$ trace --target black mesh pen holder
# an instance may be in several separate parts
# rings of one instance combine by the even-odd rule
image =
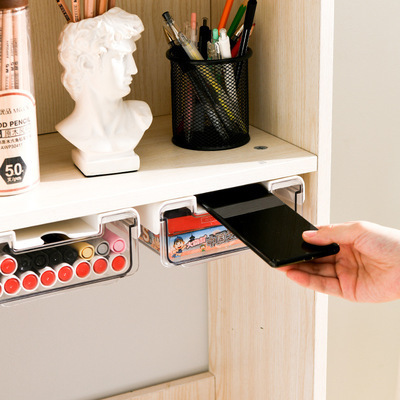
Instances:
[[[170,49],[166,54],[171,64],[171,83],[173,142],[176,146],[194,150],[204,150],[209,151],[230,149],[244,145],[250,140],[249,133],[248,73],[248,59],[253,55],[250,48],[245,56],[219,60],[192,61],[181,55],[174,53],[174,49]]]

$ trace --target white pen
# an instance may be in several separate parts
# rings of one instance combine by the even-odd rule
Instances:
[[[225,28],[221,28],[219,32],[220,35],[218,43],[219,43],[219,47],[222,60],[223,59],[232,58],[231,54],[230,43],[229,37],[227,36],[227,32]]]
[[[192,43],[196,46],[197,46],[198,40],[197,27],[197,23],[196,18],[197,20],[196,14],[197,13],[193,12],[191,14],[191,22],[190,39]]]
[[[212,43],[211,41],[209,45],[208,43],[208,58],[212,60],[216,60],[221,59],[220,49],[219,42],[219,37],[218,28],[217,30],[216,28],[212,30]]]

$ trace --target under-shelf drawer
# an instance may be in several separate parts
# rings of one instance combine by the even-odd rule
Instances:
[[[194,196],[174,201],[164,203],[159,211],[160,220],[159,225],[159,234],[152,231],[142,225],[142,234],[140,238],[144,243],[149,245],[155,250],[160,252],[161,261],[163,265],[168,267],[179,265],[183,266],[205,261],[209,259],[228,255],[235,252],[247,249],[247,247],[235,236],[208,213],[196,204],[196,199]],[[158,242],[159,248],[156,247]]]
[[[0,304],[37,296],[122,277],[135,272],[138,267],[137,242],[139,234],[139,218],[137,213],[133,208],[126,209],[38,226],[0,234]]]
[[[180,266],[186,266],[216,258],[226,256],[236,252],[247,250],[247,246],[223,225],[201,207],[197,203],[195,195],[189,197],[137,207],[142,223],[140,241],[160,254],[161,262],[165,267]],[[292,177],[269,181],[263,183],[270,192],[301,214],[304,200],[304,180],[300,177],[294,176]]]

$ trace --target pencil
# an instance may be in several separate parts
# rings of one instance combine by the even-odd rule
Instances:
[[[225,28],[226,24],[227,21],[233,4],[233,0],[226,0],[226,1],[222,15],[218,26],[218,32],[221,28]]]
[[[1,75],[0,90],[13,89],[18,89],[31,90],[30,67],[27,57],[19,57],[22,55],[28,54],[27,25],[26,13],[20,11],[14,12],[8,11],[3,11],[0,15],[0,61]]]
[[[99,3],[98,11],[98,15],[100,15],[104,14],[107,10],[107,0],[100,0]]]
[[[12,88],[11,73],[11,57],[12,35],[12,16],[10,10],[4,10],[2,18],[2,29],[1,62],[1,90],[6,90]]]
[[[65,0],[56,0],[61,10],[64,15],[65,19],[66,17],[67,22],[71,22],[73,18],[72,19],[72,15],[65,2]]]
[[[95,16],[95,0],[85,0],[84,7],[84,17],[87,18],[91,18]]]
[[[235,32],[246,10],[248,0],[244,0],[242,4],[240,6],[229,28],[227,32],[228,37],[231,37]]]
[[[22,12],[19,20],[18,39],[18,51],[21,56],[18,61],[19,66],[18,70],[19,74],[19,81],[22,89],[29,91],[32,93],[34,92],[34,82],[32,72],[32,67],[30,59],[25,55],[30,54],[29,33],[29,24],[28,15],[26,12]]]
[[[19,52],[20,38],[22,34],[20,31],[20,25],[21,27],[20,20],[22,14],[18,12],[14,12],[12,16],[12,55],[11,72],[13,76],[13,88],[18,89],[21,87],[19,68]]]
[[[80,12],[80,0],[72,0],[72,14],[73,22],[76,22],[80,21],[81,17]]]
[[[0,69],[1,75],[3,74],[2,69],[2,49],[3,31],[3,16],[1,12],[0,15]],[[0,90],[3,90],[2,85],[2,80],[0,77]]]

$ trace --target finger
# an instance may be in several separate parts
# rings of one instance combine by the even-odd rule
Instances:
[[[315,275],[302,271],[295,269],[287,271],[287,277],[301,286],[316,291],[330,295],[333,295],[339,297],[343,297],[341,287],[338,279],[333,277],[324,277]]]
[[[321,245],[326,245],[331,243],[346,244],[352,244],[356,239],[360,235],[365,232],[365,228],[362,223],[356,222],[355,223],[351,222],[351,223],[340,224],[323,226],[316,230],[307,231],[303,232],[303,239],[307,242],[312,244]]]
[[[336,262],[336,255],[331,255],[333,256],[329,256],[315,259],[311,261],[305,262],[300,262],[293,264],[291,264],[276,268],[279,270],[285,272],[290,269],[297,268],[304,265],[315,265],[317,269],[318,267],[319,269],[320,264],[329,264],[334,265]]]
[[[336,269],[332,263],[318,263],[310,262],[312,263],[307,263],[295,264],[290,266],[284,267],[286,272],[292,270],[296,270],[308,273],[309,274],[327,277],[337,277]]]

